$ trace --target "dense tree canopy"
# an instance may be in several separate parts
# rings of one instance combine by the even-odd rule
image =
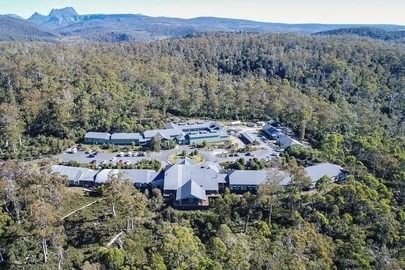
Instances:
[[[147,44],[39,44],[0,44],[0,156],[5,159],[35,157],[55,153],[81,138],[86,130],[109,131],[138,131],[161,126],[168,116],[207,117],[217,119],[276,120],[291,128],[297,136],[309,141],[314,148],[291,147],[280,161],[293,175],[294,185],[287,189],[276,188],[270,184],[261,187],[258,194],[233,195],[227,191],[213,202],[210,210],[202,212],[180,212],[164,206],[159,190],[148,191],[144,194],[130,189],[127,183],[114,179],[92,197],[66,187],[65,179],[47,174],[45,165],[7,162],[1,165],[0,255],[0,266],[11,269],[96,269],[100,267],[114,269],[404,269],[404,206],[405,152],[404,125],[405,51],[403,46],[368,40],[340,37],[333,38],[272,34],[223,33],[164,40]],[[347,183],[335,184],[328,179],[322,179],[315,192],[302,192],[308,180],[302,174],[302,166],[324,160],[328,160],[346,166],[350,174]],[[251,164],[230,164],[254,169],[263,165],[259,160]],[[63,219],[64,215],[86,204],[92,205]]]

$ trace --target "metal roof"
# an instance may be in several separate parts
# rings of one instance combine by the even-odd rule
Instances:
[[[267,178],[267,172],[263,170],[236,170],[229,174],[229,184],[232,185],[254,185],[256,186],[261,184],[265,182]]]
[[[100,171],[96,174],[95,181],[98,184],[104,184],[108,182],[110,178],[110,176],[116,175],[118,174],[118,170],[116,169],[104,169]]]
[[[263,131],[268,135],[274,137],[275,135],[279,135],[282,134],[281,130],[280,130],[277,128],[271,125],[267,125],[263,127]]]
[[[279,136],[277,140],[277,142],[279,145],[285,147],[283,146],[299,145],[303,145],[300,142],[284,134],[280,136]]]
[[[206,138],[219,137],[220,135],[219,133],[215,132],[211,133],[194,133],[188,134],[189,138],[194,139],[202,138]]]
[[[146,138],[152,138],[159,134],[160,135],[164,138],[167,139],[171,139],[169,138],[183,135],[183,133],[181,130],[177,129],[156,129],[154,130],[148,130],[143,133],[145,139]]]
[[[343,168],[340,166],[334,164],[328,163],[321,163],[316,165],[305,168],[305,170],[306,174],[310,177],[312,182],[316,182],[321,178],[324,176],[327,176],[333,179],[334,179],[342,173]]]
[[[122,178],[129,180],[134,184],[147,184],[151,182],[155,179],[158,174],[157,172],[153,170],[133,169],[103,169],[96,175],[95,182],[99,184],[107,183],[109,180],[110,176],[116,176],[120,174],[121,174]]]
[[[178,129],[182,130],[184,132],[194,131],[198,130],[202,130],[219,129],[219,127],[216,123],[210,122],[203,122],[199,123],[177,123],[179,124],[173,123],[168,123],[164,126],[168,128]]]
[[[111,134],[110,133],[98,132],[88,132],[85,134],[85,138],[88,139],[98,139],[109,140],[111,136]]]
[[[250,143],[252,143],[258,140],[257,139],[253,134],[251,134],[246,132],[242,132],[244,133],[241,133],[241,136],[245,137],[243,138],[245,139]]]
[[[194,198],[202,200],[206,200],[206,192],[204,188],[192,180],[188,180],[184,185],[177,189],[176,194],[176,199],[177,201],[190,198]]]
[[[218,191],[218,183],[223,183],[225,178],[225,174],[219,174],[214,170],[209,167],[205,166],[188,164],[177,164],[171,166],[166,169],[164,179],[164,190],[176,190],[189,180],[192,180],[202,187],[208,191]]]
[[[111,136],[111,140],[139,140],[143,138],[143,136],[139,133],[113,133]]]
[[[119,172],[118,173],[122,174],[123,177],[129,180],[134,184],[148,184],[152,182],[158,175],[158,172],[154,171],[155,170],[137,169],[121,169],[117,171]]]
[[[67,177],[69,181],[75,181],[73,182],[82,181],[94,181],[95,176],[98,172],[95,170],[90,169],[86,168],[74,167],[59,165],[54,165],[52,166],[51,167],[51,172],[54,173],[59,173],[59,174]]]

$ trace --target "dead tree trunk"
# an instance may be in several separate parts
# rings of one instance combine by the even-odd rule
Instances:
[[[42,247],[44,258],[44,263],[47,263],[48,257],[48,249],[47,245],[46,240],[45,238],[42,238]]]
[[[124,235],[124,231],[122,231],[116,235],[108,242],[106,246],[109,247],[118,240],[120,239],[118,238],[120,238],[123,233]]]

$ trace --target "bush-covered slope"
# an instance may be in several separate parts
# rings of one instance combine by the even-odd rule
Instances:
[[[58,34],[49,29],[45,29],[22,19],[6,15],[0,15],[0,41],[54,41],[58,38]]]
[[[59,262],[65,268],[97,267],[101,264],[108,269],[117,269],[121,266],[158,269],[297,269],[403,269],[404,213],[404,68],[405,51],[403,46],[348,38],[305,37],[289,35],[231,34],[213,34],[141,44],[0,44],[0,137],[2,158],[34,157],[59,151],[73,141],[80,139],[86,130],[113,131],[135,131],[161,126],[168,115],[208,117],[222,119],[266,120],[271,118],[291,127],[297,135],[308,140],[315,149],[289,149],[281,164],[299,176],[302,164],[315,160],[329,160],[345,166],[350,171],[349,182],[340,185],[326,184],[313,193],[301,194],[299,184],[285,190],[276,190],[267,186],[259,196],[246,195],[242,197],[226,194],[217,199],[210,211],[183,213],[164,208],[159,192],[143,195],[123,185],[99,191],[96,196],[104,199],[92,207],[61,222],[60,218],[74,201],[88,203],[91,198],[72,199],[75,195],[69,193],[64,197],[53,196],[63,193],[62,182],[41,172],[13,164],[6,164],[0,169],[2,205],[0,227],[2,264],[9,268],[34,268],[41,264],[56,269]],[[126,231],[122,243],[109,248],[102,247],[119,231]],[[110,209],[112,203],[116,203],[117,212],[114,217]]]

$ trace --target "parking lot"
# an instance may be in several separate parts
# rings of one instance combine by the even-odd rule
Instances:
[[[175,148],[176,149],[166,150],[162,150],[159,152],[140,152],[145,156],[129,156],[125,151],[123,156],[117,156],[117,153],[100,152],[93,156],[91,153],[87,153],[83,151],[78,151],[74,153],[69,153],[67,152],[54,156],[54,159],[64,162],[68,162],[72,161],[84,164],[93,163],[97,164],[108,163],[115,164],[119,162],[133,164],[146,159],[150,160],[154,159],[160,161],[164,165],[168,163],[168,160],[171,155],[184,151],[189,152],[196,150],[188,145],[182,145]],[[198,149],[199,154],[203,156],[205,162],[209,163],[212,162],[216,162],[220,163],[225,162],[234,161],[241,158],[248,160],[253,158],[269,160],[274,157],[276,153],[272,146],[262,142],[255,151],[234,153],[224,149],[207,150],[205,149]]]
[[[251,136],[256,139],[257,144],[253,146],[249,145],[254,148],[248,152],[243,152],[225,149],[216,149],[212,150],[202,149],[198,149],[199,154],[203,156],[205,162],[216,162],[220,163],[225,162],[234,161],[241,158],[248,160],[253,158],[269,160],[278,155],[277,147],[260,134],[260,128],[256,128],[243,126],[233,126],[228,128],[230,136],[229,140],[235,145],[237,149],[244,149],[247,145],[240,137],[240,133],[247,133]],[[131,153],[125,152],[120,155],[118,153],[100,152],[95,155],[83,151],[71,152],[67,152],[54,156],[54,159],[64,162],[68,162],[72,161],[84,164],[91,163],[97,164],[110,163],[114,164],[119,163],[133,164],[143,160],[157,160],[161,162],[163,166],[168,164],[169,157],[176,153],[184,151],[189,152],[196,150],[188,145],[178,145],[175,149],[167,150],[162,150],[159,152],[147,152]]]
[[[99,164],[103,162],[108,162],[115,163],[120,161],[125,162],[130,161],[128,162],[135,163],[148,158],[147,156],[141,157],[129,157],[125,156],[121,157],[117,157],[117,153],[109,153],[101,152],[94,156],[95,157],[90,157],[90,155],[85,153],[84,151],[78,151],[75,153],[68,153],[66,152],[56,156],[54,158],[58,160],[66,162],[73,161],[80,163],[84,163],[84,164],[93,162],[94,163]]]

